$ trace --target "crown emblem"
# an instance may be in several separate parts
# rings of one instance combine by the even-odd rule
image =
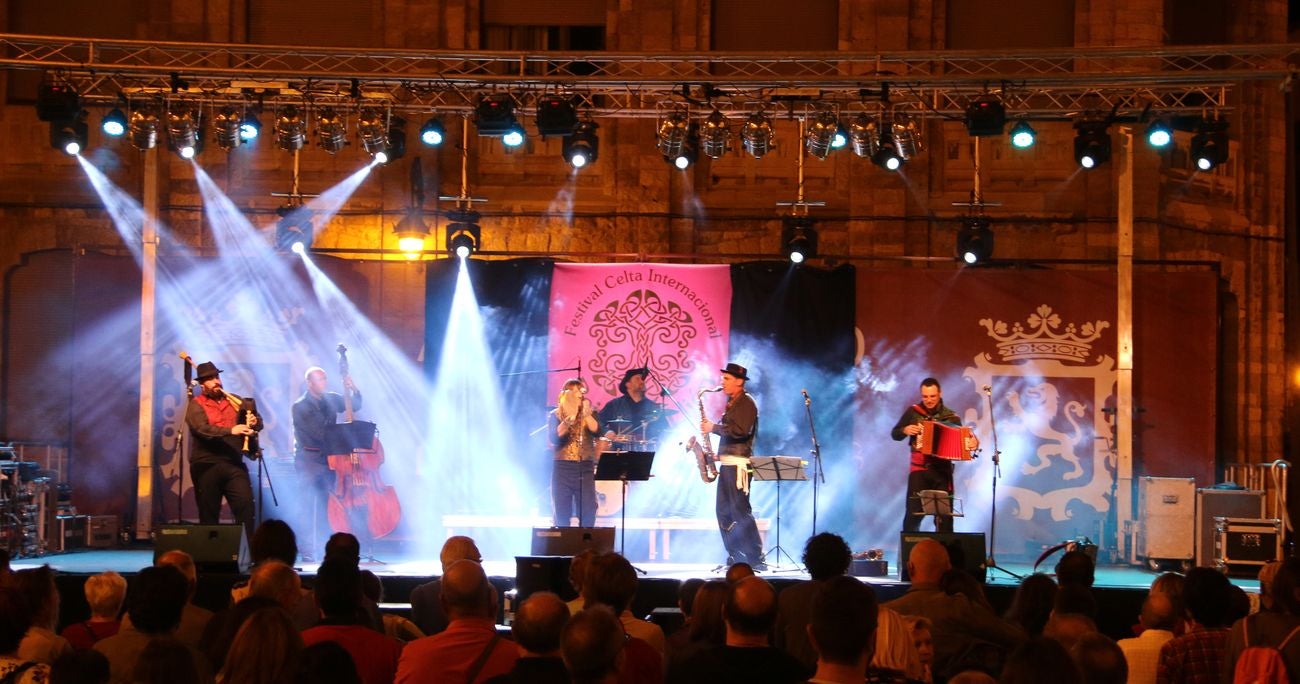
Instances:
[[[1000,356],[1005,361],[1052,359],[1063,361],[1086,362],[1091,353],[1092,343],[1100,337],[1102,330],[1109,327],[1109,321],[1087,322],[1077,328],[1072,322],[1062,327],[1060,316],[1047,305],[1040,305],[1026,320],[1025,324],[1016,322],[1009,325],[1005,322],[982,319],[978,322],[986,328],[988,335],[996,341]]]

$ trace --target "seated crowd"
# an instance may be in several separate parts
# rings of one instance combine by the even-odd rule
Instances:
[[[683,620],[671,633],[631,612],[638,585],[637,570],[621,555],[584,553],[572,560],[570,580],[579,597],[567,603],[554,592],[533,592],[514,609],[508,635],[496,625],[503,608],[473,539],[452,536],[442,548],[442,575],[411,591],[411,619],[381,613],[382,582],[360,566],[360,546],[352,535],[335,534],[309,589],[293,567],[298,555],[292,530],[281,521],[266,521],[251,543],[254,566],[247,581],[232,588],[230,605],[215,613],[193,604],[198,576],[192,559],[180,550],[164,554],[129,582],[113,571],[92,576],[83,583],[90,616],[57,630],[60,598],[50,567],[13,571],[0,561],[0,684],[87,683],[313,683],[382,684],[457,683],[864,682],[1153,683],[1258,681],[1270,667],[1300,681],[1300,559],[1291,558],[1264,568],[1258,609],[1219,572],[1206,568],[1162,575],[1153,582],[1130,634],[1104,635],[1096,625],[1112,623],[1092,593],[1093,561],[1083,552],[1068,552],[1051,575],[1024,577],[1004,615],[992,608],[979,581],[955,568],[946,547],[928,538],[912,547],[906,564],[912,585],[897,599],[881,602],[872,586],[848,575],[852,556],[842,537],[825,532],[808,539],[802,559],[811,579],[778,589],[743,563],[729,568],[724,579],[684,581],[677,597]]]

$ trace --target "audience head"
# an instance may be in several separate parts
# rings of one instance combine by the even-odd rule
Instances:
[[[257,610],[241,626],[231,644],[217,680],[225,682],[290,682],[298,672],[303,646],[301,636],[286,611],[276,606]]]
[[[344,560],[332,559],[323,563],[319,568],[315,579],[314,592],[316,603],[324,617],[339,620],[354,621],[359,614],[362,603],[361,575],[357,567]]]
[[[191,647],[173,638],[155,638],[150,640],[140,654],[132,673],[135,684],[201,684],[204,680]]]
[[[373,571],[367,570],[360,571],[361,587],[363,597],[369,601],[377,604],[383,601],[384,594],[384,590],[382,581]]]
[[[40,567],[15,571],[11,573],[7,581],[21,592],[27,604],[31,627],[39,627],[52,630],[56,627],[59,611],[60,599],[55,581],[55,571],[46,564]]]
[[[932,665],[934,658],[934,645],[932,624],[929,619],[918,616],[903,616],[909,626],[914,646],[922,664],[926,666]]]
[[[445,612],[450,620],[469,618],[485,618],[492,619],[496,617],[497,596],[495,590],[488,581],[483,569],[480,564],[471,560],[460,560],[452,563],[445,571],[441,581],[440,601]]]
[[[1271,594],[1271,587],[1282,565],[1282,561],[1272,561],[1261,567],[1257,577],[1260,585],[1260,590],[1261,608],[1270,610],[1274,609],[1274,603]]]
[[[257,596],[248,596],[229,609],[226,619],[220,622],[218,632],[203,645],[203,652],[214,671],[219,671],[222,667],[237,633],[246,621],[256,612],[265,608],[280,608],[279,604],[268,598]]]
[[[568,607],[556,594],[549,592],[535,592],[522,602],[516,612],[512,627],[512,635],[520,648],[530,654],[538,656],[558,655],[560,646],[562,632],[570,617]]]
[[[691,578],[682,582],[679,587],[678,596],[678,605],[684,616],[689,617],[691,613],[695,597],[700,588],[704,585],[705,581],[700,578]]]
[[[948,684],[997,684],[998,680],[989,674],[978,670],[966,670],[955,675],[948,680]]]
[[[30,613],[27,601],[20,590],[12,586],[0,584],[0,655],[11,655],[16,654],[20,643],[31,625]]]
[[[813,597],[808,634],[822,662],[863,667],[872,659],[872,638],[877,628],[878,608],[874,591],[855,578],[842,575],[827,579]]]
[[[617,553],[608,553],[594,556],[589,562],[583,585],[584,605],[589,607],[596,604],[608,606],[616,615],[629,608],[636,591],[637,581],[635,569],[627,559]]]
[[[183,550],[172,550],[166,552],[155,559],[154,565],[169,565],[178,569],[187,580],[187,600],[193,596],[197,588],[197,570],[192,556]]]
[[[354,535],[344,532],[336,532],[330,536],[325,546],[324,560],[336,558],[350,562],[355,565],[360,565],[360,542]]]
[[[188,596],[188,584],[180,570],[170,564],[143,568],[137,575],[134,588],[130,592],[128,613],[132,624],[138,631],[153,636],[165,635],[173,631],[179,624],[182,612]]]
[[[992,607],[985,595],[981,583],[966,571],[958,568],[951,568],[942,575],[940,582],[940,586],[947,595],[963,595],[973,603],[992,611]]]
[[[115,619],[120,615],[127,588],[126,580],[118,573],[111,571],[107,571],[92,576],[87,579],[83,587],[83,591],[93,617],[107,619]]]
[[[1073,584],[1092,587],[1094,580],[1095,564],[1092,558],[1088,553],[1077,549],[1066,552],[1055,567],[1058,584],[1062,585]]]
[[[998,681],[1002,684],[1038,684],[1049,681],[1055,684],[1082,684],[1082,676],[1077,667],[1071,659],[1068,650],[1057,641],[1044,636],[1031,638],[1018,646],[1009,654]]]
[[[585,609],[570,618],[562,633],[561,655],[574,683],[600,682],[616,673],[619,667],[625,635],[621,622],[609,608],[603,605],[596,605]]]
[[[1125,655],[1115,641],[1108,637],[1099,633],[1090,633],[1082,636],[1070,650],[1070,654],[1087,684],[1125,684],[1128,680],[1128,668]]]
[[[248,584],[249,595],[272,599],[287,610],[292,609],[301,598],[301,579],[293,568],[278,560],[269,559],[253,568]]]
[[[1075,613],[1053,613],[1044,629],[1043,636],[1055,641],[1068,651],[1084,635],[1098,632],[1095,622],[1088,616]]]
[[[802,553],[802,560],[812,580],[825,580],[848,572],[852,558],[850,548],[841,536],[824,531],[809,538]]]
[[[1181,618],[1175,611],[1174,603],[1168,594],[1150,593],[1143,603],[1139,619],[1142,626],[1148,629],[1163,630],[1173,632]]]
[[[256,528],[250,541],[250,554],[253,564],[259,564],[267,560],[277,560],[291,567],[297,562],[298,548],[295,534],[290,526],[286,522],[276,519],[268,519]]]
[[[733,634],[751,637],[766,636],[771,632],[777,618],[777,600],[775,591],[767,581],[755,576],[742,579],[732,586],[723,609],[723,619],[726,624],[728,637]]]
[[[1238,586],[1229,583],[1228,592],[1228,613],[1223,624],[1230,625],[1250,614],[1252,609],[1250,597],[1246,594],[1245,590]]]
[[[457,561],[464,560],[470,560],[481,564],[482,560],[481,554],[472,538],[458,535],[450,537],[445,541],[440,552],[440,561],[443,573],[446,573],[450,566]]]
[[[1295,616],[1300,616],[1300,558],[1291,557],[1283,561],[1270,586],[1270,593],[1274,609]]]
[[[351,655],[342,645],[335,641],[321,641],[304,648],[296,684],[363,684]]]
[[[895,611],[882,606],[878,610],[875,629],[874,650],[870,657],[870,667],[902,672],[910,679],[923,679],[923,664],[914,640],[911,626],[905,618]]]
[[[1185,577],[1183,598],[1187,615],[1201,626],[1211,628],[1226,626],[1232,613],[1230,588],[1231,584],[1223,574],[1213,569],[1204,567],[1191,568]]]
[[[51,664],[48,682],[52,684],[106,684],[110,681],[111,673],[109,661],[105,655],[92,649],[74,649],[63,653]],[[144,680],[137,677],[135,681],[141,684],[151,684],[150,680]],[[153,680],[158,682],[175,680]]]
[[[952,567],[947,549],[937,541],[932,539],[924,539],[911,548],[907,562],[910,579],[913,583],[938,584],[942,578],[944,573]]]
[[[755,572],[750,564],[743,562],[737,562],[728,567],[725,576],[725,581],[729,584],[734,585],[739,581],[746,578],[755,576]]]
[[[1071,613],[1085,615],[1094,620],[1098,614],[1098,605],[1090,587],[1079,584],[1068,583],[1060,585],[1055,593],[1053,604],[1053,611],[1058,614]]]
[[[1055,602],[1055,595],[1058,588],[1056,583],[1050,576],[1040,573],[1035,573],[1024,578],[1018,586],[1006,615],[1006,619],[1022,627],[1031,637],[1040,635],[1052,612]]]
[[[723,621],[722,610],[728,596],[730,587],[723,579],[707,580],[696,593],[692,607],[688,636],[691,642],[715,645],[723,645],[725,641],[725,625]]]
[[[1185,576],[1175,572],[1165,572],[1153,580],[1149,590],[1149,594],[1161,594],[1168,597],[1172,605],[1173,612],[1176,617],[1176,621],[1181,621],[1185,615],[1185,604],[1183,598],[1183,593],[1185,582]]]
[[[583,550],[571,559],[569,573],[569,580],[572,587],[581,595],[587,569],[592,558],[596,555],[594,551],[589,548]]]

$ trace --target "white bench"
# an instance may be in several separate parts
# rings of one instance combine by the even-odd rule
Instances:
[[[648,559],[658,561],[658,549],[662,547],[662,560],[667,561],[671,559],[670,535],[673,530],[718,531],[717,520],[710,518],[656,518],[628,517],[625,522],[626,530],[649,530]],[[476,529],[496,529],[505,528],[526,529],[551,527],[553,522],[550,516],[451,514],[442,516],[442,523],[449,537]],[[596,518],[596,526],[619,528],[623,521],[617,516]],[[756,519],[762,547],[766,548],[766,534],[770,527],[770,519]],[[571,523],[576,526],[578,522],[574,518]]]

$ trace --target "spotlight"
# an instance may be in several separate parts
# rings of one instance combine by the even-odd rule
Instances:
[[[805,216],[796,216],[783,219],[782,241],[783,253],[795,264],[803,263],[806,259],[815,257],[817,252],[817,233],[812,219]]]
[[[277,117],[275,125],[276,144],[283,150],[291,152],[300,150],[305,143],[307,131],[307,124],[298,108],[292,104],[282,110]]]
[[[88,127],[83,117],[79,116],[66,121],[50,121],[50,145],[54,148],[73,156],[77,155],[86,148],[88,140]]]
[[[1033,146],[1036,141],[1036,132],[1025,119],[1019,119],[1012,127],[1010,131],[1010,137],[1012,145],[1018,149],[1026,149]]]
[[[1148,143],[1152,146],[1158,148],[1163,148],[1168,146],[1172,141],[1172,130],[1168,122],[1162,118],[1157,118],[1150,123],[1146,132]]]
[[[115,107],[106,114],[101,121],[101,130],[107,135],[114,137],[119,137],[125,134],[127,127],[127,120],[126,116],[120,108]]]
[[[672,160],[677,158],[681,153],[686,141],[690,127],[688,114],[686,108],[676,108],[658,120],[657,133],[658,147],[666,159]]]
[[[445,136],[445,130],[441,120],[436,117],[431,117],[422,125],[420,133],[420,138],[423,143],[428,146],[435,147],[441,145]]]
[[[185,104],[177,104],[170,107],[167,116],[168,143],[170,148],[184,159],[192,159],[199,150],[199,143],[200,135],[199,130],[198,111]]]
[[[726,117],[720,110],[715,109],[700,125],[699,134],[700,147],[705,155],[712,159],[718,159],[726,153],[730,135]]]
[[[540,136],[567,136],[573,133],[578,123],[578,117],[572,102],[565,97],[555,95],[538,98],[536,110],[536,125]]]
[[[1109,161],[1111,154],[1111,142],[1107,121],[1082,120],[1075,123],[1076,133],[1074,144],[1075,159],[1084,169],[1092,169]]]
[[[306,253],[306,248],[301,241],[296,241],[291,244],[290,249],[291,252],[298,255],[302,255]]]
[[[358,116],[358,133],[361,143],[367,154],[380,163],[388,162],[386,149],[388,145],[387,128],[384,113],[373,107],[363,107]],[[378,159],[382,153],[385,159]]]
[[[76,118],[81,110],[81,101],[79,95],[71,84],[46,79],[38,85],[36,108],[38,119],[44,122],[57,122],[70,121]]]
[[[1196,169],[1200,171],[1209,171],[1228,160],[1229,156],[1227,131],[1228,125],[1226,121],[1219,119],[1215,120],[1205,119],[1190,141],[1189,151]]]
[[[160,124],[156,109],[146,104],[133,110],[130,117],[129,129],[131,142],[137,148],[141,150],[147,150],[156,146]]]
[[[313,237],[313,227],[311,219],[311,212],[293,204],[289,204],[278,208],[276,212],[280,217],[276,224],[275,243],[276,250],[281,252],[288,251],[301,254],[312,245]]]
[[[999,136],[1003,134],[1006,120],[1006,113],[1004,104],[996,95],[984,94],[971,101],[966,108],[965,123],[970,136],[978,137]]]
[[[808,153],[818,159],[824,160],[834,146],[834,140],[839,128],[838,117],[834,109],[826,108],[818,111],[808,120],[806,129],[805,142]]]
[[[597,160],[599,141],[596,132],[598,125],[593,121],[582,121],[577,124],[572,134],[563,138],[562,152],[564,157],[573,168],[581,168]]]
[[[685,170],[695,163],[698,157],[699,143],[699,137],[695,126],[690,126],[687,134],[677,153],[671,156],[665,154],[665,159],[675,167],[680,170]]]
[[[390,117],[387,134],[387,143],[383,152],[375,157],[381,164],[396,161],[404,156],[406,149],[406,120],[399,116],[393,115]],[[379,160],[381,155],[383,159]]]
[[[514,113],[514,102],[509,94],[500,93],[482,97],[475,108],[475,121],[478,133],[482,136],[502,136],[506,145],[515,146],[523,143],[522,127],[519,126]],[[504,137],[513,133],[519,133],[518,142],[505,142]]]
[[[892,134],[901,163],[914,158],[922,148],[922,139],[921,132],[915,119],[905,114],[894,112],[892,116],[892,122],[888,129]],[[882,130],[884,125],[882,120]]]
[[[242,123],[242,113],[236,106],[225,106],[214,115],[212,125],[214,138],[219,148],[223,150],[228,151],[241,144],[240,127]]]
[[[831,140],[831,148],[834,150],[840,149],[844,147],[848,144],[848,135],[843,126],[838,125],[838,121],[836,130]]]
[[[526,134],[522,124],[516,121],[502,136],[502,143],[508,147],[517,147],[522,145],[526,138]]]
[[[866,113],[859,113],[850,124],[848,136],[855,155],[866,158],[871,156],[871,141],[876,138],[877,126],[876,122],[869,118]]]
[[[347,134],[346,121],[334,107],[326,107],[319,110],[316,117],[316,144],[331,154],[335,154],[344,148],[347,144]]]
[[[445,229],[446,242],[448,251],[463,259],[468,258],[475,251],[479,249],[481,238],[481,230],[478,224],[480,216],[477,212],[469,209],[454,209],[447,213],[449,221]]]
[[[967,217],[957,234],[956,245],[956,257],[968,265],[974,265],[991,258],[993,253],[994,239],[989,220],[982,216]]]
[[[259,118],[254,112],[247,112],[244,116],[239,128],[239,136],[242,141],[246,143],[255,140],[259,137],[261,129],[261,123]]]
[[[773,145],[774,132],[771,121],[765,112],[760,110],[751,115],[742,126],[741,135],[744,148],[754,159],[760,159],[768,153]]]
[[[891,171],[896,171],[900,169],[905,159],[900,149],[899,143],[892,130],[886,130],[882,128],[876,136],[868,140],[868,147],[872,162],[884,169]]]
[[[394,226],[394,232],[397,236],[399,249],[410,259],[416,259],[423,250],[428,232],[428,228],[423,219],[421,211],[417,208],[413,208]]]

